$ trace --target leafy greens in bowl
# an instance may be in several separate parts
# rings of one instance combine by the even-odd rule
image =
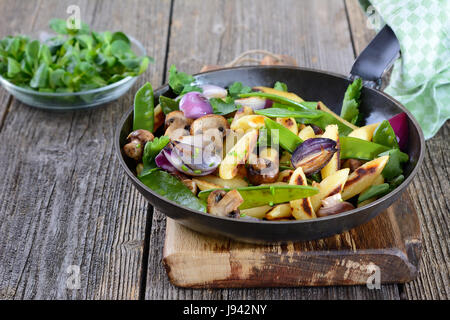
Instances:
[[[32,40],[25,36],[8,36],[0,41],[0,81],[6,89],[22,102],[34,106],[49,109],[78,109],[98,105],[116,99],[126,92],[133,84],[139,75],[146,71],[152,59],[146,55],[145,48],[136,40],[126,35],[122,32],[99,32],[91,31],[89,27],[83,23],[80,29],[73,30],[66,27],[66,21],[58,19],[50,20],[50,26],[57,36],[41,36],[42,41]]]

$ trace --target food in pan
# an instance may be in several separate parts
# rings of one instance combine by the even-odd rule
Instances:
[[[133,128],[122,151],[136,166],[136,174],[141,182],[160,195],[182,206],[219,216],[240,219],[261,219],[273,221],[305,220],[331,216],[366,205],[389,193],[404,181],[403,167],[409,156],[403,152],[408,138],[407,114],[399,114],[391,119],[377,123],[361,125],[364,117],[359,110],[362,82],[358,78],[349,86],[345,94],[341,114],[337,115],[321,102],[309,102],[292,92],[281,82],[276,82],[273,88],[258,86],[252,88],[235,81],[225,88],[209,84],[198,84],[192,76],[178,71],[172,65],[168,81],[172,91],[172,96],[160,96],[156,102],[150,83],[146,84],[135,94]]]

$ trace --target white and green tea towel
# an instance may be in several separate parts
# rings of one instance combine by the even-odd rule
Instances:
[[[385,91],[399,101],[409,109],[420,123],[426,139],[433,137],[446,120],[450,118],[450,0],[360,0],[361,7],[369,16],[370,21],[377,21],[378,16],[391,27],[399,40],[401,48],[401,57],[394,65],[390,83]]]

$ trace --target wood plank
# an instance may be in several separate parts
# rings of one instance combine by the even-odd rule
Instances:
[[[153,251],[153,257],[149,261],[154,263],[149,266],[149,276],[148,281],[152,284],[147,286],[147,299],[158,299],[268,299],[272,300],[283,299],[398,299],[399,297],[396,286],[388,285],[382,285],[381,290],[370,290],[364,286],[342,286],[320,287],[275,288],[262,288],[254,289],[248,288],[226,289],[204,289],[182,288],[175,287],[170,283],[165,270],[159,267],[164,256],[161,247],[157,251]],[[165,233],[164,222],[166,217],[160,212],[156,211],[154,217],[151,247],[155,248],[159,241],[156,239],[156,235],[163,239]],[[234,243],[226,244],[233,252],[243,253],[238,250],[234,251],[238,247],[244,247],[248,250],[261,250],[251,245]],[[186,235],[183,241],[189,241],[194,238],[192,232],[183,227],[176,225],[176,227],[182,229],[182,234]],[[228,261],[222,265],[216,265],[217,273],[221,268],[229,266],[229,261]],[[220,242],[215,239],[207,239],[213,242],[207,247],[211,247]],[[191,253],[197,257],[202,254],[202,250]],[[295,246],[307,246],[312,243],[308,242],[303,244],[295,244]],[[201,240],[203,236],[196,234],[202,245],[206,244]],[[186,268],[190,268],[192,261],[185,265]],[[218,261],[212,255],[212,261]],[[350,244],[343,243],[344,247]],[[175,231],[173,227],[171,231]]]
[[[379,268],[381,283],[396,283],[410,281],[417,276],[420,253],[420,231],[418,218],[409,196],[406,192],[393,206],[368,223],[353,229],[349,233],[320,240],[279,245],[255,245],[205,236],[190,230],[171,219],[167,221],[165,242],[163,254],[163,261],[171,283],[177,286],[189,288],[215,288],[282,287],[317,286],[366,284],[369,277],[375,271],[371,268],[375,265]]]
[[[0,262],[0,299],[138,299],[141,291],[145,229],[148,216],[148,204],[132,186],[122,172],[114,153],[112,142],[116,125],[123,114],[132,104],[135,89],[146,80],[160,85],[165,56],[170,7],[170,0],[148,2],[143,0],[133,1],[133,5],[122,1],[53,1],[31,2],[39,8],[35,21],[31,26],[35,30],[45,27],[51,17],[66,17],[66,7],[71,4],[80,5],[82,18],[96,29],[122,30],[142,41],[149,52],[159,63],[153,64],[128,94],[114,102],[93,110],[75,112],[57,113],[33,109],[14,100],[5,120],[0,136],[3,142],[0,154]],[[66,282],[71,274],[66,271],[70,265],[80,266],[80,290],[67,289]],[[17,1],[7,3],[13,17],[20,9]]]
[[[423,165],[412,184],[408,189],[420,219],[423,238],[422,245],[421,269],[417,280],[405,284],[402,298],[409,299],[449,299],[450,295],[450,255],[449,250],[450,244],[449,227],[450,223],[449,210],[449,203],[447,197],[447,193],[450,188],[449,177],[449,161],[448,157],[449,151],[448,139],[450,124],[448,120],[435,137],[426,142],[426,151]],[[364,15],[356,0],[346,0],[355,46],[355,50],[357,54],[361,51],[370,40],[374,32],[368,29]]]
[[[192,73],[197,72],[205,64],[223,64],[230,61],[245,50],[254,49],[266,49],[276,53],[292,55],[302,66],[327,70],[345,74],[349,72],[354,57],[344,3],[339,1],[304,1],[284,0],[277,3],[275,20],[272,1],[208,1],[208,7],[201,1],[183,1],[175,0],[169,50],[168,66],[174,62],[180,70]],[[211,290],[179,289],[171,285],[161,264],[164,229],[164,215],[156,211],[153,218],[150,248],[146,295],[146,299],[231,299],[324,299],[328,298],[343,299],[398,299],[399,295],[397,285],[383,285],[381,290],[372,291],[360,286],[350,287],[275,289],[233,289]],[[204,14],[205,9],[215,14]]]

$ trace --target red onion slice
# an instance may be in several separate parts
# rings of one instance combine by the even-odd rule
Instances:
[[[235,100],[235,104],[239,106],[247,106],[253,109],[254,110],[258,110],[272,107],[273,101],[257,97],[248,97],[250,98],[246,98]]]
[[[220,164],[221,160],[220,156],[213,152],[213,144],[210,144],[204,148],[194,146],[177,142],[172,142],[162,150],[168,161],[181,173],[192,176],[203,176],[208,175],[215,171]]]
[[[389,119],[389,122],[395,133],[397,137],[399,148],[403,151],[406,149],[408,141],[409,132],[409,128],[406,113],[401,113]]]
[[[206,84],[199,87],[203,90],[203,94],[207,99],[216,98],[226,98],[228,93],[227,90],[221,87],[213,85]]]
[[[296,168],[302,167],[305,175],[309,175],[319,171],[330,161],[334,154],[334,153],[338,151],[336,141],[326,138],[313,138],[307,140],[298,146],[292,155],[291,160],[292,165]]]
[[[163,170],[164,170],[170,173],[174,173],[177,172],[177,169],[169,162],[164,153],[163,150],[155,157],[155,159],[156,165]]]
[[[182,112],[184,113],[185,117],[192,119],[196,119],[204,116],[213,113],[212,107],[207,98],[202,94],[198,92],[189,92],[184,95],[181,99],[179,107]]]

